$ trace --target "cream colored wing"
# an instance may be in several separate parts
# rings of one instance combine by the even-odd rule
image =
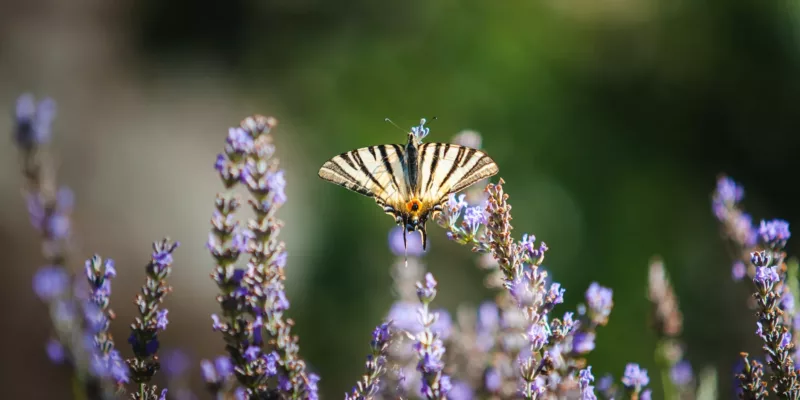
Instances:
[[[405,170],[404,152],[402,146],[394,144],[365,147],[341,154],[324,163],[318,173],[321,178],[366,196],[374,198],[381,205],[390,205],[395,208],[405,203],[405,196],[409,193]]]
[[[498,166],[486,153],[476,149],[447,143],[426,143],[420,146],[419,174],[420,178],[419,189],[420,196],[423,201],[435,204],[440,202],[450,194],[458,192],[483,179],[495,175],[499,170]]]

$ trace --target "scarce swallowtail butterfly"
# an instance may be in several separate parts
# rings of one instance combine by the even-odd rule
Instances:
[[[378,145],[356,149],[336,156],[324,163],[318,173],[321,178],[371,198],[404,229],[404,241],[406,232],[420,231],[423,249],[427,246],[426,221],[440,212],[449,195],[460,191],[481,180],[495,175],[499,170],[497,165],[486,153],[473,148],[447,143],[421,143],[422,139],[430,132],[424,125],[426,120],[422,118],[420,125],[412,128],[405,145],[397,144]]]

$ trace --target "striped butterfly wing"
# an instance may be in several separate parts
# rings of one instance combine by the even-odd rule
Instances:
[[[323,164],[318,173],[321,178],[366,196],[374,198],[380,205],[389,205],[396,209],[406,202],[404,200],[409,191],[405,174],[405,164],[403,146],[395,144],[373,146],[361,148],[340,154]]]
[[[425,143],[420,146],[420,173],[419,192],[422,199],[430,204],[437,204],[444,200],[449,194],[458,192],[481,180],[495,175],[499,170],[498,166],[486,153],[473,148],[447,143]]]

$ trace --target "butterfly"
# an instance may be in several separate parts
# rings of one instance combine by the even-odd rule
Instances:
[[[407,136],[407,144],[387,144],[364,147],[337,155],[323,164],[318,173],[319,177],[358,193],[374,199],[384,212],[392,216],[397,224],[404,228],[404,244],[406,244],[406,232],[420,231],[423,249],[427,246],[426,222],[441,212],[450,194],[458,192],[483,179],[495,175],[499,170],[497,164],[484,152],[473,148],[447,143],[421,143],[422,139],[429,134],[429,128],[425,127],[426,120],[422,119],[419,126],[413,127]]]

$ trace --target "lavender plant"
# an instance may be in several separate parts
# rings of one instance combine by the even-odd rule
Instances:
[[[121,390],[123,385],[129,381],[129,372],[119,352],[115,347],[113,337],[109,331],[111,321],[115,318],[115,314],[110,308],[111,281],[116,275],[116,271],[114,261],[110,259],[103,260],[99,255],[95,255],[85,262],[85,272],[89,287],[88,299],[84,306],[90,332],[94,333],[92,340],[97,352],[90,352],[90,370],[100,376],[108,376],[116,383],[117,389]],[[100,389],[106,392],[104,397],[108,397],[110,388],[105,387]]]
[[[374,329],[364,373],[344,399],[412,398],[470,400],[474,398],[507,399],[616,399],[647,400],[652,397],[648,370],[629,362],[619,380],[607,374],[596,381],[588,361],[602,327],[608,324],[614,304],[613,291],[593,281],[576,310],[555,314],[556,307],[563,303],[567,291],[542,267],[549,246],[528,233],[515,240],[509,199],[503,180],[450,197],[437,220],[451,241],[470,246],[494,296],[475,307],[461,305],[455,314],[432,307],[440,285],[422,262],[425,252],[413,234],[404,247],[401,227],[390,230],[389,245],[397,260],[391,269],[396,300],[383,322]],[[200,363],[201,375],[209,393],[216,399],[318,399],[318,378],[299,355],[299,339],[291,333],[294,322],[286,315],[290,305],[284,288],[287,248],[278,236],[283,225],[276,213],[286,201],[284,174],[275,155],[272,132],[278,121],[255,114],[229,130],[222,153],[216,157],[215,168],[224,188],[216,197],[207,247],[215,262],[211,277],[218,287],[219,314],[212,315],[212,329],[221,333],[227,354]],[[140,294],[134,299],[138,309],[129,340],[134,355],[124,363],[108,329],[115,315],[110,306],[111,281],[117,275],[113,261],[94,255],[84,266],[89,290],[75,292],[67,265],[72,195],[67,189],[57,190],[43,145],[48,141],[55,108],[50,100],[36,104],[30,96],[22,96],[17,105],[15,138],[22,160],[31,221],[42,236],[47,265],[34,277],[34,290],[49,305],[56,335],[45,347],[51,359],[74,365],[79,398],[107,398],[122,397],[130,380],[136,384],[128,397],[142,400],[195,397],[183,385],[172,392],[151,383],[161,366],[159,334],[168,325],[167,310],[161,304],[172,288],[168,282],[176,244],[166,239],[156,243]],[[744,193],[740,185],[722,176],[712,197],[712,208],[734,252],[733,276],[741,280],[748,275],[755,285],[756,333],[762,340],[767,369],[743,352],[744,368],[737,375],[743,399],[762,399],[773,393],[781,398],[800,399],[800,389],[794,364],[796,332],[794,304],[797,277],[783,249],[790,236],[788,224],[781,220],[763,221],[755,228],[741,205]],[[702,391],[704,378],[696,379],[680,339],[683,322],[678,300],[662,262],[655,258],[650,265],[648,296],[652,304],[651,324],[660,341],[656,350],[666,399],[713,398]],[[482,142],[478,133],[465,130],[452,141],[478,149]],[[239,214],[244,191],[253,216]],[[181,368],[164,366],[171,373]]]
[[[767,397],[770,390],[780,398],[800,399],[800,386],[795,365],[797,326],[795,322],[795,299],[797,295],[797,280],[796,267],[790,270],[783,249],[791,235],[788,223],[782,220],[762,220],[757,229],[752,225],[750,216],[744,212],[740,203],[744,196],[744,189],[730,178],[723,176],[718,179],[717,189],[712,196],[712,209],[722,224],[723,234],[735,244],[736,251],[733,273],[734,279],[741,279],[748,275],[755,286],[751,307],[755,309],[757,318],[755,333],[764,343],[762,348],[770,371],[765,382],[763,365],[759,361],[750,359],[748,353],[742,353],[744,369],[736,375],[741,390],[739,398],[758,399]],[[749,267],[742,266],[748,261]],[[749,259],[745,258],[744,254],[749,254]]]
[[[661,370],[662,382],[665,398],[696,397],[693,371],[689,362],[683,358],[685,350],[684,345],[680,338],[683,328],[683,315],[679,307],[678,301],[663,262],[660,258],[655,257],[649,262],[648,297],[651,303],[651,325],[658,338],[655,357],[657,363]]]
[[[48,304],[56,336],[46,345],[48,355],[54,363],[69,363],[74,369],[73,397],[80,399],[106,399],[124,395],[124,385],[129,382],[131,374],[139,382],[147,382],[157,368],[155,327],[163,328],[166,324],[166,311],[158,313],[158,304],[169,289],[163,281],[169,273],[170,255],[174,247],[158,248],[148,272],[148,279],[141,295],[137,299],[143,319],[137,320],[131,340],[137,350],[134,340],[150,336],[152,340],[147,347],[151,357],[147,362],[139,362],[140,353],[126,365],[115,345],[109,329],[115,315],[110,306],[111,281],[117,275],[113,260],[95,255],[84,263],[85,281],[81,286],[67,267],[71,230],[70,214],[75,199],[68,188],[57,189],[49,155],[43,147],[51,137],[51,123],[55,115],[55,103],[48,98],[37,104],[31,95],[25,93],[17,100],[15,139],[21,155],[30,217],[33,225],[42,235],[42,252],[48,264],[36,273],[33,280],[33,287],[38,296]],[[165,399],[166,389],[157,396],[155,386],[145,390],[143,385],[136,399]],[[142,373],[145,369],[152,372]]]
[[[242,121],[239,127],[230,128],[224,152],[218,156],[215,167],[228,192],[217,195],[216,210],[212,216],[212,227],[208,247],[217,263],[212,277],[222,292],[217,298],[223,310],[223,318],[213,315],[213,328],[223,333],[227,350],[233,362],[235,375],[251,400],[283,393],[294,399],[316,399],[318,376],[307,372],[305,363],[299,356],[298,338],[291,335],[292,319],[284,319],[284,312],[290,307],[283,286],[286,257],[285,245],[276,238],[283,224],[274,215],[286,200],[283,174],[274,155],[275,150],[270,132],[278,122],[274,119],[256,115]],[[247,228],[241,228],[234,214],[241,204],[238,196],[230,192],[240,182],[252,196],[249,202],[256,217],[247,220]],[[238,269],[235,265],[241,253],[249,254],[247,269]],[[269,385],[269,378],[276,378],[277,384]],[[269,338],[264,342],[265,331]]]
[[[157,335],[159,331],[165,330],[168,323],[167,314],[169,310],[160,308],[165,296],[173,290],[166,281],[171,272],[172,253],[180,245],[165,238],[161,241],[153,243],[153,252],[152,257],[146,268],[146,281],[135,300],[140,315],[131,326],[131,334],[128,340],[132,347],[135,356],[126,360],[131,372],[132,378],[138,385],[138,391],[132,397],[138,400],[151,400],[164,398],[167,390],[163,390],[159,393],[155,385],[147,386],[160,367],[160,363],[157,353],[160,346]]]
[[[392,335],[392,328],[391,323],[387,322],[376,327],[372,335],[371,347],[372,353],[368,355],[365,365],[366,372],[353,388],[351,392],[345,395],[345,400],[366,400],[373,399],[378,393],[380,389],[381,377],[384,375],[386,366],[386,358]]]
[[[56,114],[54,101],[48,98],[37,103],[31,94],[23,94],[17,99],[14,137],[21,156],[22,170],[25,181],[24,189],[31,223],[41,236],[42,253],[46,264],[37,271],[33,278],[33,288],[39,298],[47,303],[54,330],[54,337],[46,344],[48,356],[56,363],[67,363],[74,368],[73,396],[77,398],[108,398],[111,394],[113,385],[127,382],[127,371],[119,367],[119,355],[113,348],[113,341],[107,333],[109,321],[114,317],[108,308],[107,297],[110,292],[110,279],[113,275],[113,266],[104,269],[106,276],[93,278],[89,269],[96,266],[87,262],[87,274],[91,288],[89,294],[75,293],[73,286],[74,278],[67,268],[70,238],[72,232],[70,215],[74,204],[74,195],[69,188],[57,185],[50,155],[45,148],[51,137],[51,124]]]

